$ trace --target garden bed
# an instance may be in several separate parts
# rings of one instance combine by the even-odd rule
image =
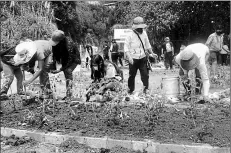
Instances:
[[[64,103],[56,103],[53,111],[53,106],[50,106],[50,112],[48,105],[44,114],[40,103],[35,103],[25,107],[27,109],[5,115],[1,115],[1,127],[10,127],[20,129],[34,129],[44,131],[68,133],[73,133],[85,136],[92,136],[99,137],[108,136],[112,138],[123,139],[132,139],[137,140],[148,139],[152,139],[160,142],[183,143],[207,143],[213,146],[218,146],[222,147],[229,146],[230,140],[229,133],[230,135],[230,117],[229,108],[220,105],[204,104],[196,104],[192,107],[180,109],[176,109],[173,107],[168,107],[162,106],[158,107],[134,106],[121,107],[119,104],[112,106],[104,104],[97,106],[81,104],[75,104],[74,106]]]
[[[99,103],[80,103],[76,102],[71,104],[70,103],[60,102],[53,103],[53,100],[40,101],[35,99],[31,101],[30,105],[24,107],[23,110],[14,111],[13,113],[1,115],[1,126],[22,129],[38,130],[43,131],[66,133],[84,136],[101,137],[108,136],[115,139],[129,139],[136,140],[151,139],[158,142],[181,143],[187,144],[196,143],[207,143],[213,146],[226,147],[230,146],[230,116],[229,105],[224,105],[219,99],[212,103],[199,104],[194,101],[171,104],[161,97],[157,98],[152,96],[145,99],[147,103],[131,103],[134,101],[118,101]],[[223,85],[214,81],[213,83],[220,87]],[[218,80],[223,83],[226,78]],[[178,107],[183,105],[188,107]],[[81,83],[82,79],[77,82]],[[158,75],[164,75],[159,73]]]

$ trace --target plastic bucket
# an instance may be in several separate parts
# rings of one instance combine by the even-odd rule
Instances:
[[[179,96],[180,92],[180,78],[177,76],[168,76],[170,77],[166,77],[162,78],[162,80],[161,87],[164,94],[168,97],[175,97]]]

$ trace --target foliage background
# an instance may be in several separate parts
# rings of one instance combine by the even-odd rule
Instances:
[[[150,40],[155,52],[158,52],[160,45],[163,41],[164,37],[169,36],[173,42],[177,51],[179,51],[180,45],[183,42],[189,43],[200,42],[204,43],[209,35],[214,32],[214,26],[218,23],[223,24],[226,35],[230,33],[230,1],[101,1],[89,3],[86,1],[17,1],[1,1],[0,4],[1,11],[7,14],[9,18],[8,20],[2,23],[2,41],[5,42],[3,46],[11,46],[17,44],[19,40],[25,37],[32,39],[44,39],[44,34],[49,38],[53,30],[57,28],[61,29],[75,41],[80,44],[84,44],[84,38],[86,35],[88,29],[92,29],[95,43],[99,46],[102,46],[103,42],[112,38],[113,34],[113,29],[118,28],[127,28],[131,26],[133,18],[137,16],[143,16],[148,26],[147,30]]]

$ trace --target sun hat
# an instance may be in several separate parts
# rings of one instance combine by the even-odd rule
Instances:
[[[199,65],[199,58],[195,55],[197,54],[193,53],[191,48],[187,48],[187,46],[180,54],[180,63],[183,69],[187,70],[191,70],[195,68]]]
[[[141,17],[137,17],[135,18],[134,18],[133,22],[132,29],[142,28],[146,28],[147,26],[148,25],[144,24],[144,19]]]
[[[50,41],[52,46],[56,46],[59,42],[65,38],[64,32],[60,30],[56,30],[52,33],[51,40]]]
[[[25,64],[25,63],[29,62],[32,57],[33,57],[37,50],[36,44],[32,41],[28,42],[23,42],[17,45],[15,49],[16,53],[16,54],[13,59],[14,59],[15,65]]]

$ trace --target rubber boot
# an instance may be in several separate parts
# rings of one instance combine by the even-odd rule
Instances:
[[[71,100],[72,96],[72,91],[73,81],[71,80],[67,80],[66,83],[66,88],[67,92],[66,90],[66,96],[65,100]]]

